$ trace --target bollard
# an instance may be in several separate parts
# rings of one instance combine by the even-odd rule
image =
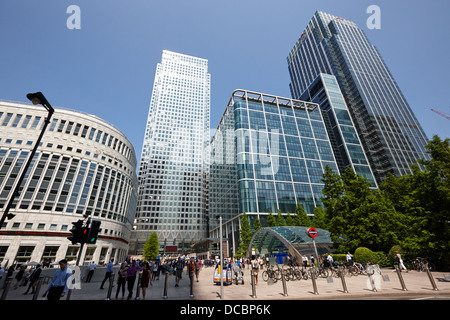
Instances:
[[[139,273],[137,284],[137,287],[135,300],[140,300],[140,289],[141,279],[142,273]]]
[[[43,281],[44,277],[40,276],[42,277],[39,277],[38,282],[36,285],[35,290],[33,295],[32,300],[37,300],[39,296],[41,285]]]
[[[317,285],[316,282],[316,271],[314,267],[311,270],[311,277],[313,285],[313,290],[314,290],[313,294],[318,295]]]
[[[282,277],[283,291],[283,296],[288,296],[287,292],[286,281],[285,276],[283,270],[281,273]]]
[[[439,289],[438,289],[429,269],[428,264],[425,264],[425,268],[429,279],[432,285],[434,291],[439,291]]]
[[[395,268],[401,284],[402,288],[403,291],[407,291],[407,289],[400,270],[398,267],[398,265],[394,265]]]
[[[194,273],[192,272],[190,272],[190,293],[189,297],[192,298],[194,298],[193,288],[194,278]]]
[[[112,274],[109,278],[109,286],[106,300],[110,300],[111,295],[114,281],[115,274]]]
[[[168,280],[169,272],[166,272],[165,276],[165,280],[164,291],[162,299],[163,297],[163,299],[167,299],[168,298],[167,294],[168,288]]]
[[[344,271],[341,267],[338,272],[339,272],[339,276],[340,276],[343,287],[343,289],[344,293],[348,293],[348,291],[345,280]]]
[[[255,298],[257,298],[256,293],[256,289],[255,284],[254,273],[252,269],[251,271],[251,278],[252,292],[252,296],[250,297]]]

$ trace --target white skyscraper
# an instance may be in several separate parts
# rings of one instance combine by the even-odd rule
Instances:
[[[210,93],[210,78],[208,60],[163,50],[162,61],[157,66],[139,168],[138,177],[139,182],[138,201],[133,233],[130,244],[130,254],[139,254],[143,253],[143,245],[151,233],[157,232],[160,245],[177,245],[180,253],[190,244],[206,237],[206,213],[207,207],[204,184],[209,163]]]

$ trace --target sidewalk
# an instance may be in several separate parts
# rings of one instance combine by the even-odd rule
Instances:
[[[252,297],[252,289],[249,269],[244,269],[244,284],[223,285],[223,295],[220,299],[221,286],[213,283],[214,267],[203,268],[200,273],[199,282],[194,282],[193,292],[195,297],[190,297],[190,282],[185,271],[179,287],[175,287],[175,278],[172,274],[168,277],[167,298],[163,298],[164,292],[165,275],[161,274],[159,280],[153,281],[153,285],[147,289],[146,300],[184,300],[188,301],[197,300],[295,300],[303,299],[316,300],[360,298],[369,300],[387,296],[442,295],[450,296],[450,281],[447,274],[440,272],[433,272],[432,276],[439,291],[434,290],[426,272],[409,271],[401,273],[407,290],[404,292],[395,269],[382,269],[382,275],[375,279],[377,291],[373,291],[367,276],[345,277],[345,282],[348,292],[344,292],[342,283],[340,278],[320,278],[316,279],[317,290],[318,294],[314,294],[312,279],[285,282],[287,295],[284,295],[282,280],[272,284],[263,281],[260,272],[258,283],[255,287],[256,291],[256,297]],[[105,283],[105,289],[100,289],[101,282],[93,282],[89,283],[81,282],[81,289],[72,290],[70,300],[106,300],[109,286]],[[15,289],[11,287],[5,300],[32,300],[33,294],[23,295],[26,290],[26,286]],[[111,295],[111,300],[115,300],[117,287],[115,282]],[[42,285],[38,300],[42,300],[42,295],[48,285]],[[136,298],[136,285],[132,297]],[[128,294],[126,286],[125,291],[125,301]],[[140,291],[140,300],[144,299]],[[120,292],[119,301],[123,297]]]

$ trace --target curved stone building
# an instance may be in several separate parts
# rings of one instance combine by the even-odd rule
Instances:
[[[64,258],[69,261],[76,260],[80,245],[73,245],[67,238],[70,234],[72,223],[89,215],[92,220],[101,220],[101,232],[95,245],[84,246],[81,256],[81,264],[87,264],[91,261],[98,263],[112,258],[116,261],[125,260],[136,207],[137,192],[136,159],[134,148],[123,133],[110,124],[95,116],[57,107],[23,181],[19,194],[16,198],[10,211],[15,217],[10,220],[6,219],[0,230],[0,260],[2,265],[16,263],[39,262],[52,263]],[[47,112],[42,106],[35,106],[19,103],[0,101],[0,215],[4,210],[27,159],[41,131]]]

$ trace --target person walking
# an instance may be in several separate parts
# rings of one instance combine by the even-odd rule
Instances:
[[[326,258],[328,265],[328,267],[331,268],[333,267],[333,263],[334,261],[332,257],[328,252],[327,255],[327,260]]]
[[[136,260],[132,260],[132,262],[127,271],[127,279],[126,277],[128,291],[128,295],[127,300],[130,300],[132,297],[133,293],[133,289],[136,278],[136,275],[138,271],[142,270],[142,267],[136,263]]]
[[[117,288],[116,295],[116,299],[117,299],[120,291],[122,288],[122,299],[124,298],[125,292],[125,285],[127,277],[127,268],[125,263],[122,263],[120,268],[118,272]]]
[[[195,261],[195,268],[196,282],[199,282],[199,274],[202,268],[202,261],[197,257]]]
[[[90,282],[96,268],[96,265],[93,261],[89,266],[89,270],[86,280],[86,282]]]
[[[305,268],[307,268],[308,260],[307,256],[305,255],[302,256],[303,266]]]
[[[346,256],[346,259],[349,265],[349,266],[353,266],[353,256],[349,251]]]
[[[313,254],[311,254],[310,259],[310,263],[311,267],[314,267],[315,265],[315,259]]]
[[[193,278],[195,273],[195,263],[194,259],[190,259],[187,264],[187,275],[193,282]]]
[[[182,278],[182,272],[184,267],[184,263],[181,259],[181,257],[179,257],[178,260],[175,265],[175,272],[176,282],[175,287],[179,287],[179,282]]]
[[[142,271],[141,280],[140,287],[141,285],[142,295],[142,296],[145,301],[146,293],[146,289],[148,288],[149,282],[152,287],[152,281],[148,263],[144,263]]]
[[[152,280],[154,280],[158,277],[159,279],[159,274],[158,276],[159,271],[159,267],[157,262],[156,261],[154,262],[153,263],[151,267],[152,271]]]
[[[400,251],[395,251],[396,257],[395,256],[397,264],[400,270],[400,271],[404,269],[404,271],[405,269],[407,273],[408,271],[404,264],[403,265],[403,261],[399,252]]]
[[[16,274],[15,278],[16,282],[14,286],[14,289],[17,289],[19,285],[21,280],[23,279],[25,272],[26,267],[25,266],[21,266],[18,273]]]
[[[107,265],[105,276],[101,284],[101,285],[100,289],[104,289],[104,283],[111,277],[113,269],[113,260],[111,260]]]
[[[252,256],[251,265],[251,266],[253,273],[254,280],[256,286],[258,283],[258,272],[259,274],[260,265],[258,259],[254,256]]]
[[[72,274],[72,272],[68,272],[67,264],[67,260],[64,259],[59,261],[60,269],[56,270],[51,282],[50,283],[43,295],[43,297],[47,297],[48,300],[60,300],[60,298],[64,297],[65,293],[67,290],[67,282],[69,278]]]
[[[35,269],[33,271],[29,278],[29,283],[30,281],[28,288],[24,294],[28,294],[29,290],[32,289],[31,295],[32,294],[34,294],[35,288],[38,282],[41,272],[42,269],[40,264],[37,264]]]

